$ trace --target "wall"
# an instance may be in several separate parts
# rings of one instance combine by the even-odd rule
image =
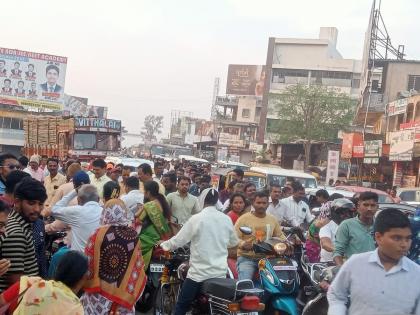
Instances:
[[[399,92],[407,90],[408,80],[408,75],[420,75],[420,62],[415,63],[405,62],[389,62],[387,70],[385,84],[385,101],[390,102],[396,100]]]
[[[255,123],[256,121],[256,99],[252,97],[241,97],[240,99],[239,97],[237,112],[236,121],[240,122],[244,122]],[[248,118],[244,117],[242,117],[242,113],[244,109],[248,109],[249,111],[249,116]]]

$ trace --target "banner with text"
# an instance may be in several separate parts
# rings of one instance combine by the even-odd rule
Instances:
[[[228,72],[227,84],[226,89],[226,94],[237,95],[247,95],[258,96],[262,97],[264,92],[265,76],[265,66],[257,65],[229,65]]]
[[[15,49],[0,48],[0,103],[53,110],[62,110],[64,99],[64,93],[67,58],[53,55],[23,51]]]
[[[389,132],[388,137],[390,145],[390,149],[389,160],[392,161],[412,161],[414,142],[414,130],[401,130],[403,131]]]

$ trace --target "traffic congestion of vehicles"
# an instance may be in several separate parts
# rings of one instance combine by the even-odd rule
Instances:
[[[174,314],[255,315],[261,314],[326,315],[334,300],[335,277],[339,277],[348,255],[343,238],[349,232],[352,238],[362,237],[351,249],[361,247],[359,252],[376,249],[371,232],[358,234],[355,224],[363,224],[371,230],[376,219],[381,221],[381,214],[396,211],[406,218],[415,219],[417,208],[381,191],[368,187],[340,184],[325,186],[311,174],[267,164],[249,165],[221,161],[212,165],[205,159],[182,155],[178,159],[157,157],[150,159],[108,155],[104,160],[99,158],[82,165],[76,160],[66,161],[64,169],[59,167],[59,160],[48,159],[46,167],[50,175],[61,176],[66,192],[59,186],[47,201],[40,220],[45,225],[46,237],[41,241],[44,245],[45,267],[51,275],[50,268],[62,268],[56,262],[78,245],[94,264],[87,267],[103,281],[100,291],[87,288],[79,303],[86,309],[94,305],[98,295],[105,300],[104,307],[128,308],[141,314],[170,315]],[[121,292],[110,288],[106,282],[111,276],[122,281],[129,275],[136,277],[136,295],[121,304]],[[40,159],[34,154],[25,172],[11,171],[10,176],[34,176],[42,170]],[[49,176],[41,182],[34,178],[27,182],[30,191],[47,191]],[[126,243],[131,250],[137,241],[138,255],[119,246]],[[99,211],[92,228],[91,211]],[[80,202],[68,205],[76,195]],[[70,181],[66,183],[65,177],[59,171],[65,173]],[[14,157],[9,155],[9,163],[13,164]],[[93,198],[85,204],[82,198]],[[9,200],[6,193],[0,200]],[[126,232],[118,232],[125,225]]]

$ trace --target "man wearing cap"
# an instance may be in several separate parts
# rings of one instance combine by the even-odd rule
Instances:
[[[97,189],[100,199],[103,199],[103,188],[105,184],[112,180],[106,175],[107,169],[106,171],[107,166],[106,162],[102,159],[97,159],[93,161],[92,165],[93,169],[93,173],[90,177],[90,181],[92,185],[94,185]]]
[[[40,161],[40,156],[38,155],[32,155],[29,162],[29,166],[23,170],[32,176],[31,177],[41,182],[44,182],[44,171],[39,167]]]
[[[71,229],[71,249],[83,252],[90,236],[99,226],[100,219],[103,209],[99,203],[99,196],[95,185],[85,184],[84,181],[88,181],[88,176],[85,172],[81,171],[75,175],[74,181],[75,189],[68,194],[53,207],[51,213],[55,218],[60,220],[67,224]],[[68,206],[68,204],[76,195],[78,200],[78,205],[74,206]]]

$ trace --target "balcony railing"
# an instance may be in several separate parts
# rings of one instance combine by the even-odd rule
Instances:
[[[370,100],[369,108],[369,112],[385,112],[386,106],[386,101],[384,95],[385,94],[377,93],[371,93]],[[362,111],[366,111],[368,103],[369,103],[369,96],[368,94],[364,96],[363,100]]]

